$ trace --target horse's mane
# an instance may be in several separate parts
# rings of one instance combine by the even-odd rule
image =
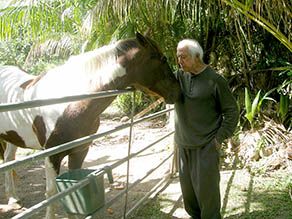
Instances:
[[[75,56],[71,56],[65,64],[64,66],[69,66],[67,67],[78,69],[87,74],[96,73],[96,71],[108,65],[115,64],[116,60],[115,50],[116,44],[109,44],[111,45],[104,46],[95,50],[83,53]]]
[[[138,47],[138,42],[134,39],[130,39],[126,40],[121,40],[116,42],[91,51],[80,54],[75,56],[71,56],[68,60],[63,66],[67,69],[67,72],[79,74],[81,73],[85,76],[94,79],[98,78],[102,78],[103,83],[106,83],[110,81],[116,76],[121,76],[125,72],[121,72],[121,68],[117,63],[117,57],[125,53],[132,48]]]
[[[83,67],[87,69],[87,71],[99,69],[109,64],[113,64],[116,60],[116,56],[117,57],[125,53],[129,50],[133,48],[138,47],[138,42],[133,38],[134,39],[122,40],[118,41],[109,45],[104,46],[100,48],[74,56],[71,56],[67,62],[65,63],[66,65]]]

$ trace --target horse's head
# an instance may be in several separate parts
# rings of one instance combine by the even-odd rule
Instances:
[[[158,48],[154,41],[137,33],[135,41],[131,41],[131,44],[136,44],[126,51],[121,59],[121,64],[125,66],[128,74],[131,74],[131,84],[137,88],[143,91],[156,95],[161,96],[165,99],[166,103],[174,103],[178,101],[181,93],[179,84],[169,66],[166,58],[161,52]]]

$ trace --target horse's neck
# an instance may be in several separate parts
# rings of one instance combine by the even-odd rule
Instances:
[[[89,111],[97,116],[98,116],[103,112],[104,112],[109,105],[114,101],[115,97],[105,97],[107,98],[96,99],[89,101],[88,108]]]
[[[95,92],[111,90],[115,90],[124,89],[128,86],[129,86],[129,81],[126,76],[122,76],[124,77],[117,78],[109,83],[103,86],[96,86],[96,89],[92,90],[91,91],[91,92]],[[95,113],[99,114],[103,112],[114,100],[117,97],[115,96],[111,96],[113,97],[108,97],[95,99],[91,100],[88,101],[88,107],[91,108],[92,112]]]
[[[113,96],[111,97],[107,97],[94,99],[90,100],[81,101],[78,103],[83,105],[84,113],[92,115],[93,117],[97,117],[113,102],[116,97],[117,96]],[[126,88],[129,84],[127,79],[124,75],[124,77],[120,77],[115,79],[115,80],[110,81],[108,84],[104,85],[102,79],[98,80],[99,79],[93,80],[89,83],[91,83],[89,92],[91,93],[96,92],[112,90],[122,89]]]

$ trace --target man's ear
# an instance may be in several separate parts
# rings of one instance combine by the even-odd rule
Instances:
[[[143,35],[138,32],[136,34],[136,38],[140,45],[142,45],[144,48],[147,44],[148,46],[148,41],[147,40]]]
[[[201,54],[197,53],[195,55],[195,60],[200,61],[201,61],[200,55]]]

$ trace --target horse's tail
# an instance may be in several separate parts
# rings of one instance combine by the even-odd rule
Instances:
[[[6,142],[0,139],[0,159],[4,160],[4,155],[6,148]]]

